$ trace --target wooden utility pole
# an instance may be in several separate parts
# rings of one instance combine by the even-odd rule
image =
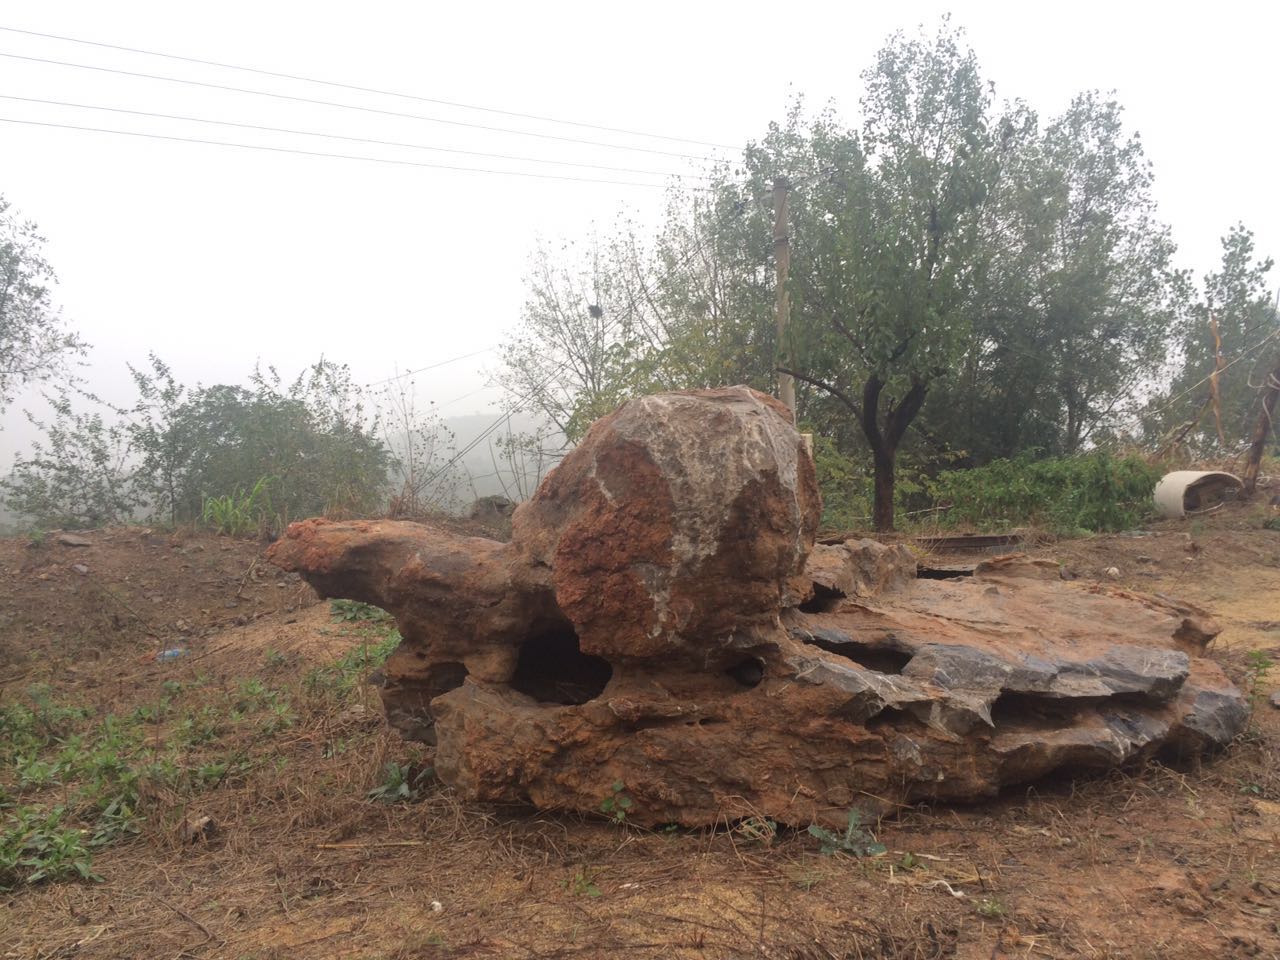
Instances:
[[[789,183],[785,177],[779,176],[774,182],[773,190],[774,212],[774,226],[773,235],[776,270],[776,333],[775,368],[791,369],[792,362],[787,334],[790,311],[790,299],[787,285],[790,265],[790,250],[788,216],[788,197]],[[778,397],[795,415],[796,405],[794,378],[789,374],[778,372]]]

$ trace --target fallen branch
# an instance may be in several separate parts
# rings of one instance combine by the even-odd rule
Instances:
[[[195,926],[205,935],[206,939],[200,943],[188,949],[195,949],[214,940],[215,938],[205,925],[184,910],[164,899],[156,895],[155,900]]]
[[[315,843],[317,849],[358,849],[421,846],[426,841],[418,840],[403,840],[401,841],[386,841],[362,843],[358,842],[328,843]]]

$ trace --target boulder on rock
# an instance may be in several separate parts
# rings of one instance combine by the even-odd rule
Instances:
[[[1188,755],[1223,746],[1243,727],[1247,701],[1203,652],[1218,629],[1204,612],[1169,600],[1061,579],[1055,563],[1001,557],[958,579],[919,579],[909,549],[866,540],[814,545],[820,505],[813,465],[785,407],[746,387],[655,395],[630,402],[600,421],[515,514],[511,543],[459,537],[428,525],[394,521],[297,523],[268,552],[275,564],[300,573],[323,595],[373,602],[395,614],[404,641],[386,665],[382,694],[389,721],[407,736],[436,743],[436,772],[468,798],[590,812],[625,793],[631,821],[697,826],[754,814],[789,823],[843,825],[851,808],[877,813],[920,800],[972,800],[1055,771],[1095,770],[1163,753]]]

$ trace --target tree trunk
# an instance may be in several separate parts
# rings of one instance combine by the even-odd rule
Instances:
[[[864,385],[861,412],[861,425],[873,455],[874,487],[873,525],[876,532],[885,534],[894,530],[895,465],[897,448],[911,422],[919,412],[927,393],[927,383],[917,379],[899,403],[890,403],[881,429],[879,413],[880,402],[885,383],[873,374]]]
[[[1243,481],[1243,488],[1246,496],[1251,496],[1255,493],[1260,466],[1268,437],[1272,431],[1280,402],[1280,365],[1270,372],[1265,385],[1261,411],[1255,428]]]
[[[880,449],[873,450],[874,486],[873,524],[876,532],[881,533],[893,532],[895,516],[895,451]]]

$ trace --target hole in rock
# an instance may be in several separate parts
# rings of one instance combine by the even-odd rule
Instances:
[[[814,582],[814,595],[799,606],[799,610],[804,613],[814,614],[835,612],[845,598],[841,592]]]
[[[917,566],[917,579],[929,579],[936,580],[959,579],[973,576],[974,571],[972,567],[966,568],[932,567],[921,564]]]
[[[511,684],[514,689],[541,702],[569,705],[583,704],[600,695],[612,676],[612,668],[608,661],[600,657],[585,654],[581,651],[576,633],[566,624],[558,624],[531,637],[522,644]]]
[[[742,687],[751,688],[757,687],[764,677],[765,663],[758,658],[752,657],[743,660],[726,668],[724,672]]]
[[[807,642],[822,649],[845,658],[866,669],[885,674],[901,674],[913,657],[912,653],[898,651],[885,647],[877,647],[860,644],[854,641],[835,641],[821,635],[811,635]]]
[[[920,719],[908,710],[890,706],[886,706],[863,722],[865,726],[871,732],[892,728],[898,730],[918,730],[921,726]]]
[[[1088,698],[1054,698],[1041,694],[1003,691],[992,704],[990,709],[993,725],[997,730],[1003,727],[1033,725],[1042,725],[1049,720],[1056,726],[1066,724],[1095,701]]]
[[[901,674],[912,658],[912,654],[892,650],[866,647],[851,648],[846,647],[835,652],[869,670],[885,674]]]
[[[433,699],[460,687],[468,676],[468,670],[462,662],[443,662],[432,666],[426,682],[428,699]]]

